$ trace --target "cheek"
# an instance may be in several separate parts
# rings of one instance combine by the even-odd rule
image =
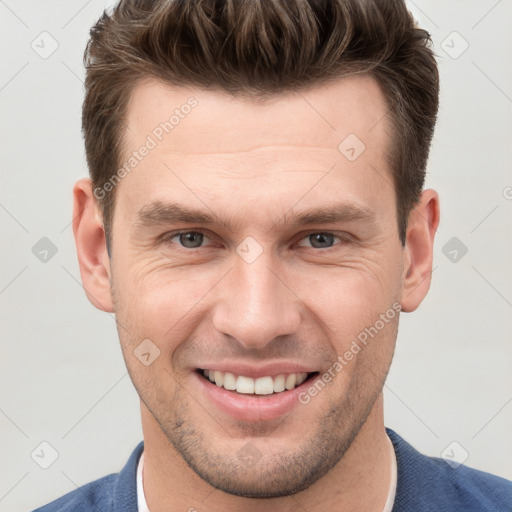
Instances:
[[[335,332],[341,335],[353,334],[372,324],[378,319],[380,314],[385,313],[399,296],[399,287],[400,277],[399,270],[376,265],[363,264],[360,262],[349,268],[311,270],[306,280],[302,277],[299,284],[295,281],[294,289],[298,290],[297,294],[305,304]]]
[[[372,382],[371,388],[376,390],[389,368],[394,348],[399,317],[399,288],[397,283],[400,270],[388,268],[387,276],[383,267],[362,265],[358,268],[338,269],[332,273],[329,279],[312,279],[310,287],[304,287],[300,296],[316,316],[316,322],[324,327],[325,336],[329,341],[337,361],[333,360],[330,368],[325,370],[336,375],[335,381],[342,393],[348,393],[350,388],[358,386],[360,382]]]
[[[126,351],[132,350],[144,340],[150,339],[158,348],[161,354],[158,361],[166,361],[168,365],[176,348],[193,333],[194,323],[202,320],[198,316],[202,310],[201,300],[212,286],[206,279],[194,274],[194,271],[165,269],[149,262],[140,266],[134,265],[124,271],[119,265],[114,271],[114,299],[116,315],[120,325],[119,332],[120,340]]]
[[[113,266],[114,287],[116,291],[116,302],[122,305],[124,312],[130,314],[136,312],[141,315],[149,315],[157,319],[163,314],[172,314],[172,310],[181,304],[178,298],[180,294],[180,275],[176,273],[165,269],[157,258],[147,259],[126,257],[120,261],[116,260]]]
[[[331,373],[336,373],[335,380],[342,396],[355,397],[363,403],[381,390],[392,361],[398,325],[398,314],[394,309],[390,308],[396,316],[387,322],[377,319],[368,324],[358,332],[339,340],[336,349],[338,356],[336,363],[332,365]]]

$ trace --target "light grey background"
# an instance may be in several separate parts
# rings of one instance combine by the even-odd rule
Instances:
[[[0,281],[2,339],[0,377],[0,424],[1,430],[0,511],[19,512],[31,510],[103,475],[119,471],[142,436],[138,399],[124,365],[112,316],[92,308],[81,286],[71,227],[71,192],[74,181],[87,174],[80,129],[83,84],[82,55],[90,27],[111,2],[96,0],[0,0],[0,43],[1,167],[0,210],[2,263]],[[512,1],[419,1],[409,3],[421,25],[432,33],[441,71],[441,109],[429,166],[427,186],[439,191],[441,199],[441,221],[436,240],[432,290],[416,313],[402,315],[395,360],[385,388],[386,423],[425,454],[458,458],[468,454],[467,465],[512,479],[512,346],[510,342],[512,326],[512,170],[512,37],[510,29]],[[31,250],[42,237],[48,237],[59,251],[42,263]],[[51,450],[40,443],[47,441],[59,454],[49,469],[42,469],[34,460],[50,462]],[[41,32],[46,31],[59,43],[56,51],[45,59],[35,52],[50,52],[52,40]],[[468,248],[465,255],[447,243],[455,236]]]

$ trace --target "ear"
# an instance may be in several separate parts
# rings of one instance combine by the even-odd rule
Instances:
[[[434,237],[439,223],[440,216],[438,195],[436,191],[429,189],[422,191],[419,204],[410,212],[406,234],[406,243],[403,251],[404,261],[402,280],[402,295],[401,304],[403,312],[412,312],[418,307],[430,288],[432,270]]]
[[[91,179],[84,178],[76,182],[73,189],[73,228],[82,282],[88,299],[97,308],[106,312],[114,312],[110,287],[110,263],[106,247],[102,215],[98,202],[93,194]]]

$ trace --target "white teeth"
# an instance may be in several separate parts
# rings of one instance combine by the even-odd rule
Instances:
[[[238,393],[249,394],[254,394],[254,379],[250,378],[251,377],[238,376],[236,383],[236,390]]]
[[[285,388],[288,390],[294,389],[296,384],[296,374],[290,374],[286,379],[285,384]]]
[[[296,386],[297,386],[301,384],[305,381],[307,377],[307,373],[299,373],[298,375],[297,373]]]
[[[255,394],[263,395],[270,394],[274,393],[273,385],[273,381],[272,377],[268,376],[269,377],[261,377],[256,379],[254,385],[254,390]]]
[[[234,374],[227,372],[224,375],[224,382],[223,387],[227,390],[236,390],[236,387],[237,379]]]
[[[223,386],[224,377],[223,373],[219,371],[215,371],[214,374],[214,378],[216,385],[220,387]]]
[[[282,374],[276,377],[274,381],[274,392],[281,392],[285,390],[285,376],[286,375]]]
[[[279,393],[287,390],[291,390],[300,385],[307,379],[308,373],[302,373],[280,374],[274,378],[270,376],[259,377],[255,379],[240,375],[238,376],[232,373],[215,370],[203,370],[204,376],[219,387],[223,387],[224,389],[244,394],[268,395],[274,393]]]

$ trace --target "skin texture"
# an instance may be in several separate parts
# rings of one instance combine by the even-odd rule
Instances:
[[[438,193],[426,189],[409,219],[405,249],[400,242],[397,229],[396,198],[387,158],[389,129],[384,98],[375,80],[361,75],[260,101],[232,97],[222,92],[176,87],[149,80],[140,83],[131,94],[125,142],[126,156],[141,146],[152,131],[192,96],[198,105],[117,185],[111,259],[107,256],[101,214],[87,178],[74,185],[74,231],[82,278],[88,298],[96,307],[116,314],[120,342],[130,377],[140,397],[145,446],[144,489],[151,512],[182,510],[236,511],[305,510],[381,511],[389,489],[390,461],[383,419],[382,387],[393,356],[399,317],[397,313],[308,405],[298,404],[287,414],[272,420],[238,421],[208,401],[194,370],[209,363],[245,363],[253,366],[273,362],[301,363],[325,373],[365,328],[371,326],[396,303],[407,313],[416,310],[429,289],[434,236],[439,220]],[[136,212],[155,201],[172,202],[221,216],[229,224],[141,223]],[[323,208],[342,203],[366,207],[374,213],[373,221],[363,219],[296,226],[288,222],[293,215],[314,207]],[[366,150],[352,162],[337,149],[348,134],[357,134]],[[142,364],[133,351],[147,338],[161,351],[149,366]],[[250,264],[236,252],[245,237],[253,237],[263,252]],[[169,236],[175,230],[201,232],[205,237],[188,248],[178,236]],[[335,234],[319,247],[313,234],[321,232]],[[248,453],[256,454],[251,464],[242,456]]]

